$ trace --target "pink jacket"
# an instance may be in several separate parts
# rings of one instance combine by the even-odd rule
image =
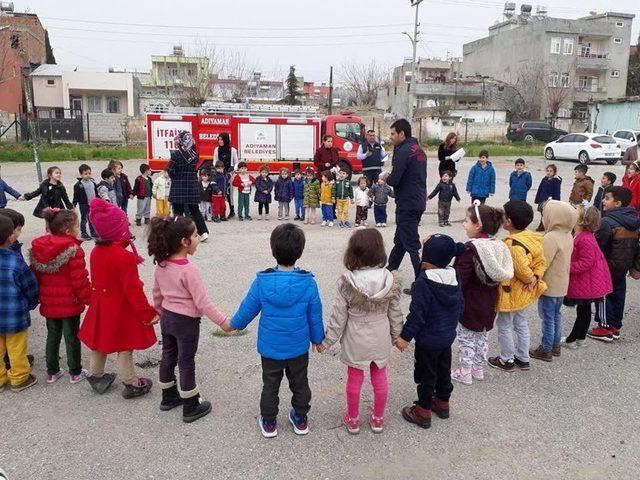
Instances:
[[[570,267],[570,278],[567,297],[575,299],[596,299],[601,298],[612,292],[612,284],[611,277],[607,263],[593,233],[587,231],[583,231],[574,237],[574,247],[571,258]]]

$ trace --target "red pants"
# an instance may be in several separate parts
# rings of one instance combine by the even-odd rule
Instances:
[[[224,196],[220,195],[215,195],[211,197],[212,199],[212,208],[214,217],[220,216],[221,217],[225,215],[225,200]]]

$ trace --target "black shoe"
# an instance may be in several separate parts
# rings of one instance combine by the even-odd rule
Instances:
[[[219,223],[221,222],[221,218],[219,217],[215,217],[213,220],[214,223]]]
[[[220,219],[220,221],[224,222],[228,220],[229,219],[225,216],[221,216]]]
[[[179,395],[177,387],[175,385],[169,388],[162,389],[162,400],[160,406],[160,411],[168,411],[183,404],[183,399]]]
[[[87,241],[91,241],[92,239],[92,237],[87,234],[82,234],[81,236],[82,240]]]
[[[116,377],[115,374],[105,373],[102,377],[98,377],[92,376],[87,377],[87,381],[95,392],[99,394],[103,394],[110,388]]]
[[[250,221],[252,221],[253,220],[251,216],[247,215],[245,218],[245,220]]]
[[[142,223],[141,219],[136,219],[135,222],[136,226],[141,226],[142,224]]]
[[[403,291],[403,293],[407,295],[411,295],[412,293],[411,288],[404,288]]]
[[[238,216],[238,220],[240,221],[244,221],[244,218],[242,216]]]
[[[152,384],[151,379],[145,378],[139,378],[138,385],[125,384],[123,383],[124,388],[122,392],[123,399],[130,399],[142,396],[146,394],[151,390]]]
[[[211,412],[212,407],[210,402],[201,400],[200,395],[196,394],[195,396],[189,398],[183,399],[183,422],[190,423],[200,418],[205,416]]]
[[[530,363],[519,360],[518,358],[514,356],[514,365],[521,370],[529,370],[530,368]]]
[[[149,218],[145,218],[144,220],[144,224],[146,225],[150,223],[150,219]]]
[[[234,218],[235,216],[235,211],[234,207],[230,207],[230,211],[228,217],[226,218]]]
[[[492,357],[488,359],[488,363],[491,367],[502,370],[506,372],[513,372],[515,368],[514,362],[512,361],[503,362],[499,356],[495,356],[497,357]]]

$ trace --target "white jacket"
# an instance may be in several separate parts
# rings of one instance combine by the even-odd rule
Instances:
[[[369,191],[368,187],[363,190],[358,186],[354,191],[354,201],[357,206],[366,207],[370,207]]]
[[[167,188],[168,184],[168,180],[161,174],[154,180],[152,188],[152,195],[154,199],[160,200],[164,200],[168,199],[169,193],[169,189]]]

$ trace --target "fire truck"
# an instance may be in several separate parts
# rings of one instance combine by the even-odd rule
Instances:
[[[268,165],[271,172],[277,172],[280,168],[301,169],[312,166],[315,151],[321,144],[322,135],[329,134],[333,136],[333,146],[339,150],[340,166],[354,173],[360,173],[363,165],[355,156],[364,134],[364,126],[359,117],[348,111],[333,115],[321,116],[318,107],[273,105],[249,105],[239,108],[237,104],[205,103],[202,108],[195,110],[182,109],[177,107],[170,111],[146,114],[147,147],[147,159],[152,171],[161,171],[166,165],[170,157],[170,151],[174,149],[173,140],[179,131],[186,130],[192,133],[200,157],[198,168],[211,167],[214,151],[218,144],[218,135],[224,132],[229,133],[232,146],[237,149],[239,160],[247,163],[249,171],[258,171],[261,165]]]

